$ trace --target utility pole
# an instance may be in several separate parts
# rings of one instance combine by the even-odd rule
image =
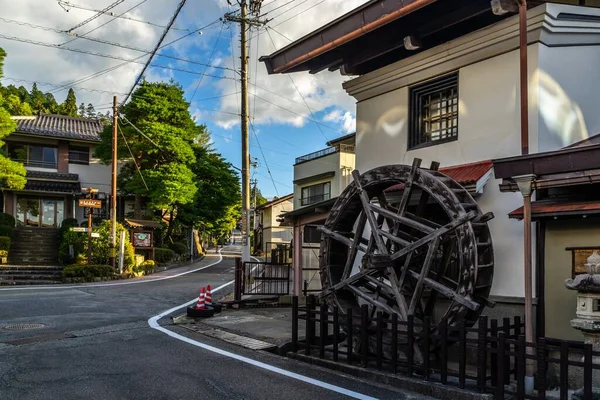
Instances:
[[[113,120],[112,143],[112,166],[111,189],[111,199],[110,216],[111,220],[110,243],[109,263],[114,269],[116,266],[116,222],[117,200],[117,156],[118,152],[117,149],[118,119],[118,109],[117,96],[113,96]]]
[[[256,230],[257,228],[256,217],[257,197],[257,179],[252,180],[253,190],[253,208],[252,206],[253,214],[253,229]]]
[[[228,21],[240,24],[241,62],[241,93],[242,97],[241,106],[242,160],[242,228],[242,262],[250,261],[250,244],[249,240],[250,226],[250,167],[249,144],[249,118],[248,95],[248,64],[247,31],[248,27],[265,25],[266,21],[263,22],[253,17],[248,17],[247,13],[248,1],[250,4],[251,15],[258,16],[260,12],[260,8],[262,0],[239,0],[238,3],[240,7],[240,15],[236,15],[232,13],[225,14],[224,19]]]

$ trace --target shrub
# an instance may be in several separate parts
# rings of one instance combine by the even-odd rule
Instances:
[[[13,237],[14,229],[14,228],[7,225],[0,225],[0,236],[2,236]]]
[[[63,264],[70,264],[75,262],[81,254],[85,257],[87,246],[87,235],[83,233],[74,232],[67,229],[62,232],[59,248],[59,261]],[[73,255],[72,257],[69,250],[70,246],[73,246]]]
[[[8,251],[6,250],[0,250],[0,257],[8,257]]]
[[[102,278],[107,278],[113,276],[115,270],[109,265],[96,265],[92,264],[88,265],[74,264],[66,266],[63,270],[62,273],[63,278],[80,278],[91,279],[99,277]]]
[[[172,261],[175,256],[175,252],[173,250],[166,248],[155,248],[155,257],[156,261],[160,263]]]
[[[0,236],[0,250],[4,250],[8,251],[10,248],[11,241],[10,237],[4,236]]]
[[[100,234],[100,237],[92,239],[93,253],[93,260],[94,264],[108,264],[110,252],[109,240],[110,234],[110,221],[103,221],[99,226],[94,229],[94,231]],[[125,249],[123,270],[131,269],[135,264],[134,249],[130,241],[128,231],[121,224],[117,223],[116,229],[117,241],[117,254],[119,248],[118,239],[120,236],[122,231],[125,231]]]
[[[185,255],[189,253],[188,248],[186,244],[179,242],[175,242],[177,243],[173,243],[168,247],[172,250],[178,255]]]
[[[66,218],[68,219],[64,219],[62,223],[60,229],[60,233],[62,239],[64,232],[71,230],[70,229],[70,228],[79,226],[78,220],[75,218]]]
[[[12,215],[5,213],[0,213],[0,225],[3,225],[15,228],[15,219]]]
[[[140,271],[142,271],[147,275],[152,273],[155,271],[156,265],[154,261],[152,260],[145,260],[139,267]]]

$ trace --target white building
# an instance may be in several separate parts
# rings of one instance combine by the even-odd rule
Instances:
[[[293,194],[274,199],[266,203],[256,207],[256,214],[254,244],[255,251],[260,250],[261,253],[267,257],[270,257],[270,252],[278,246],[283,245],[290,245],[292,238],[292,227],[280,226],[278,219],[279,215],[286,212],[292,211],[294,206],[293,201]]]
[[[493,159],[521,154],[519,87],[519,35],[518,16],[513,13],[494,15],[489,1],[447,2],[415,1],[403,6],[397,2],[382,0],[369,2],[264,59],[270,73],[283,73],[340,69],[343,74],[359,76],[343,84],[345,90],[357,100],[356,169],[362,173],[378,166],[394,164],[410,164],[414,158],[422,158],[424,167],[433,161],[440,161],[441,167],[479,165]],[[600,86],[600,9],[559,4],[546,3],[528,10],[529,153],[558,149],[588,137],[592,133],[600,132],[600,116],[596,94]],[[494,277],[491,298],[498,303],[497,315],[521,305],[524,297],[522,224],[508,218],[509,213],[522,205],[520,193],[500,194],[499,187],[500,180],[486,179],[481,174],[478,203],[483,212],[492,211],[496,216],[490,223],[495,255]],[[552,334],[552,327],[539,314],[537,322]],[[535,297],[543,290],[543,282],[535,282]],[[535,277],[543,265],[536,269]]]

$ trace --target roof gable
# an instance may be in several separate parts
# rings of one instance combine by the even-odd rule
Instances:
[[[36,116],[15,116],[10,117],[17,122],[17,127],[16,132],[20,133],[44,136],[99,142],[100,140],[100,133],[103,131],[104,127],[100,120],[49,114],[41,114]]]

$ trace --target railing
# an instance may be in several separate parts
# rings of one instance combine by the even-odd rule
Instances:
[[[351,153],[355,153],[355,145],[341,144],[340,144],[336,147],[338,147],[338,152]]]
[[[304,197],[300,198],[301,206],[304,206],[316,203],[330,199],[330,193],[324,193],[326,194],[315,195],[315,196]]]
[[[259,262],[244,262],[242,268],[243,278],[241,284],[241,295],[287,295],[290,291],[290,276],[291,264],[287,263],[283,264],[279,264]]]
[[[305,155],[299,157],[295,159],[295,164],[297,164],[308,161],[328,155],[333,154],[337,152],[337,149],[334,147],[330,147],[325,149],[324,149]]]
[[[373,316],[365,304],[358,314],[349,307],[344,316],[336,306],[331,311],[325,306],[318,306],[313,295],[307,297],[307,307],[299,307],[297,297],[293,297],[292,322],[292,352],[299,353],[302,349],[305,355],[394,373],[484,393],[493,393],[495,399],[503,399],[508,396],[524,399],[545,399],[547,390],[558,388],[560,399],[567,399],[569,388],[569,371],[582,377],[583,399],[592,399],[592,383],[594,370],[600,370],[600,364],[594,361],[600,352],[594,352],[591,344],[553,339],[541,338],[535,343],[526,343],[523,335],[524,325],[519,317],[505,318],[501,322],[482,316],[474,328],[467,328],[463,321],[451,326],[445,320],[435,329],[431,328],[428,316],[421,323],[410,317],[405,321],[400,321],[395,314],[388,319],[380,312]],[[528,360],[538,367],[535,376],[535,392],[525,393],[525,367]],[[305,340],[299,340],[299,320],[306,321]],[[550,384],[548,378],[550,370],[556,371],[556,384]],[[398,349],[406,355],[401,360]]]
[[[51,169],[57,169],[57,162],[53,162],[41,161],[31,160],[15,159],[13,158],[12,160],[20,163],[27,167],[33,167]]]

